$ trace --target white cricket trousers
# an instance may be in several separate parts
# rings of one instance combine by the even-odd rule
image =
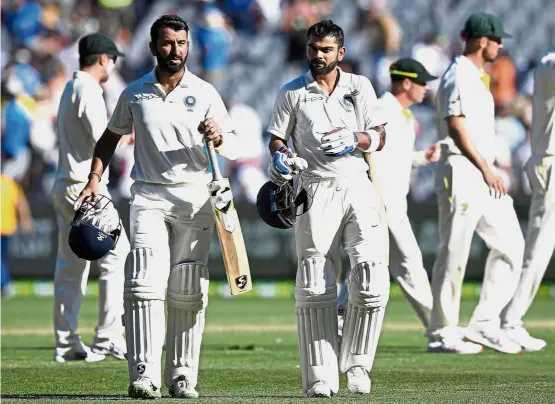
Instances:
[[[524,243],[522,232],[513,205],[513,201],[508,195],[498,199],[492,196],[479,170],[465,157],[458,155],[446,155],[440,160],[436,177],[441,245],[433,269],[432,280],[433,306],[429,333],[441,332],[442,328],[458,326],[462,283],[467,263],[473,235],[475,231],[484,241],[490,250],[487,258],[479,303],[475,309],[470,322],[471,326],[500,328],[500,313],[513,296],[521,271]]]
[[[75,255],[69,246],[68,240],[70,229],[70,223],[75,214],[73,205],[86,184],[57,180],[54,185],[52,195],[53,205],[57,215],[58,233],[58,249],[57,260],[54,277],[54,322],[56,345],[56,354],[63,355],[74,350],[80,350],[81,340],[77,332],[78,322],[78,316],[85,293],[90,266],[90,262],[79,258]],[[99,277],[98,324],[95,330],[93,345],[101,347],[109,347],[111,342],[115,342],[121,346],[123,342],[123,327],[122,322],[123,302],[124,265],[129,249],[129,241],[123,228],[115,248],[104,257],[97,261],[100,272]],[[103,186],[99,192],[111,199],[110,192]],[[112,205],[108,204],[107,208],[112,209]]]
[[[390,237],[390,254],[389,269],[391,277],[399,284],[403,292],[421,320],[426,329],[429,325],[433,301],[428,275],[424,267],[422,255],[408,217],[406,197],[400,196],[390,198],[384,195],[384,200],[387,212],[387,221]]]
[[[555,156],[536,157],[532,156],[526,164],[525,169],[531,187],[532,193],[527,233],[525,241],[525,247],[522,273],[515,293],[512,299],[504,310],[501,318],[503,327],[509,328],[522,325],[522,319],[532,304],[555,248],[555,196],[553,189],[555,181],[552,169],[555,161]]]

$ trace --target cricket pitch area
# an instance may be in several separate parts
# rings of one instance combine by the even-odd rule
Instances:
[[[478,356],[458,356],[447,354],[427,354],[424,331],[412,309],[403,297],[390,300],[372,374],[372,392],[370,396],[358,396],[347,392],[345,375],[341,376],[340,392],[331,399],[339,403],[361,402],[380,403],[553,403],[555,399],[555,300],[551,297],[536,300],[526,318],[526,325],[533,336],[546,339],[548,344],[545,351],[511,356],[488,350]],[[300,403],[309,400],[302,395],[298,357],[294,302],[292,298],[246,298],[239,296],[234,298],[212,297],[208,304],[206,326],[201,356],[198,390],[201,396],[193,402],[202,403],[237,402],[244,403]],[[2,301],[1,336],[1,394],[3,403],[43,402],[47,403],[94,402],[112,403],[132,400],[127,397],[127,363],[111,358],[95,363],[53,363],[54,345],[52,318],[52,297],[22,296]],[[97,297],[91,296],[84,300],[79,326],[85,343],[90,345],[97,315]],[[476,303],[476,299],[468,298],[462,301],[461,322],[466,324]],[[182,400],[170,399],[164,386],[162,402],[177,402]]]

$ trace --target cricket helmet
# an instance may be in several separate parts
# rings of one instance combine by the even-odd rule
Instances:
[[[258,193],[256,203],[258,214],[265,223],[272,227],[282,229],[287,229],[293,227],[296,221],[296,217],[308,211],[312,201],[312,198],[307,191],[303,187],[296,195],[293,185],[293,181],[289,181],[282,185],[278,185],[268,180],[261,188]],[[300,206],[302,208],[300,214],[297,213]]]
[[[71,249],[78,257],[90,261],[98,260],[103,257],[116,246],[118,240],[121,233],[122,227],[121,221],[113,203],[108,197],[100,195],[98,199],[93,200],[90,198],[85,199],[75,214],[74,218],[70,224],[71,227],[68,240]]]

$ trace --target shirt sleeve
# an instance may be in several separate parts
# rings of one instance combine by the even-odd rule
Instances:
[[[82,94],[78,111],[78,115],[88,133],[93,137],[95,141],[98,141],[106,129],[107,119],[107,112],[104,100],[100,92],[87,91]]]
[[[217,153],[231,160],[235,160],[241,156],[242,152],[238,136],[237,136],[227,109],[220,95],[214,87],[211,87],[212,96],[211,97],[212,101],[207,110],[206,118],[211,118],[215,120],[220,127],[223,141],[216,149]]]
[[[463,103],[462,90],[456,77],[452,77],[447,79],[444,85],[444,95],[443,102],[441,108],[442,117],[446,118],[450,116],[458,116],[465,115],[465,112]]]
[[[374,89],[369,79],[363,76],[360,76],[360,95],[361,103],[360,107],[364,118],[364,128],[358,130],[367,131],[377,126],[382,125],[387,123],[386,114],[382,110]]]
[[[293,103],[291,99],[291,92],[284,88],[282,88],[276,100],[273,113],[267,131],[272,134],[284,140],[288,140],[292,133],[295,125],[296,119]]]
[[[112,132],[119,135],[128,135],[132,133],[133,127],[133,115],[132,117],[130,98],[128,92],[124,90],[120,96],[117,103],[109,122],[107,128]]]

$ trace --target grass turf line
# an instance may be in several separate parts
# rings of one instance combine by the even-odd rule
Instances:
[[[345,377],[341,376],[341,392],[332,400],[340,402],[362,401],[376,403],[552,403],[555,396],[555,328],[533,328],[535,336],[546,338],[549,344],[545,352],[509,356],[487,350],[483,355],[467,357],[426,354],[423,330],[397,330],[399,324],[417,324],[418,320],[406,301],[390,301],[372,377],[373,385],[371,397],[355,396],[347,392]],[[207,309],[207,326],[216,328],[244,324],[249,331],[210,332],[210,327],[204,337],[198,389],[201,395],[198,403],[234,402],[257,403],[288,403],[307,402],[301,394],[293,301],[289,299],[224,299],[212,298]],[[82,401],[117,403],[127,399],[127,367],[125,362],[110,358],[103,362],[58,364],[53,362],[53,335],[2,335],[2,402],[11,403],[36,402],[37,397],[47,403]],[[52,298],[13,298],[2,302],[2,332],[8,332],[15,329],[51,328]],[[555,320],[552,301],[536,301],[526,319],[541,324],[551,324]],[[96,298],[86,298],[80,320],[80,328],[91,330],[96,322]],[[468,322],[475,301],[463,301],[461,319]],[[256,325],[271,324],[275,330],[256,331]],[[90,343],[92,334],[83,334],[85,343]],[[164,402],[182,402],[164,397]],[[163,395],[167,397],[167,389],[163,387]]]

